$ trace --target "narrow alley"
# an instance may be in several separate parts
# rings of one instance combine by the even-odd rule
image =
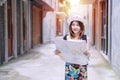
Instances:
[[[19,57],[19,58],[11,60],[9,63],[5,64],[0,67],[0,80],[64,80],[64,63],[65,65],[64,61],[61,60],[59,56],[55,55],[53,52],[55,48],[55,47],[54,43],[50,43],[48,44],[40,45],[37,47],[31,50],[26,54],[24,54],[24,56]],[[88,80],[120,80],[120,78],[116,75],[114,71],[105,59],[99,54],[97,50],[96,50],[92,47],[90,51],[91,51],[92,55],[90,59],[89,65],[88,68]]]
[[[74,34],[77,30],[77,35],[78,33],[82,36],[80,38],[80,36],[74,39],[82,39],[82,37],[91,45],[93,45],[90,50],[92,54],[90,58],[89,64],[88,67],[88,80],[120,80],[120,44],[120,25],[120,18],[119,14],[120,10],[120,0],[65,0],[0,0],[0,80],[65,80],[65,62],[61,60],[60,56],[55,55],[53,51],[55,50],[55,44],[53,43],[56,37],[60,37],[70,33],[70,27],[72,33],[73,31],[70,25],[71,24],[68,19],[73,15],[79,15],[83,20],[79,19],[71,20],[70,21],[79,23],[79,25],[78,29],[74,29]],[[87,35],[87,37],[85,37],[81,34]],[[84,24],[80,25],[81,21]],[[81,27],[83,27],[83,31],[82,29]]]

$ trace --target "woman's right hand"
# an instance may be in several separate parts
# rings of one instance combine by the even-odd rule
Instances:
[[[55,50],[54,52],[57,56],[58,55],[61,53],[59,50]]]

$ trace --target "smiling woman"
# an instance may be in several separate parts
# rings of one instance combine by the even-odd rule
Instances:
[[[75,52],[75,54],[69,55],[69,53],[73,53],[71,51],[69,52],[64,52],[68,55],[67,56],[62,53],[62,50],[59,50],[57,49],[53,52],[57,55],[62,55],[62,59],[66,60],[65,61],[65,80],[87,80],[87,69],[88,61],[90,60],[87,60],[85,64],[83,64],[81,63],[85,61],[85,59],[89,59],[91,53],[89,51],[89,39],[87,37],[84,32],[85,32],[85,28],[84,30],[85,27],[84,22],[81,20],[83,20],[80,15],[72,15],[74,16],[69,16],[67,20],[69,28],[69,33],[63,37],[63,40],[76,42],[77,41],[83,41],[84,39],[86,45],[87,43],[87,46],[86,46],[88,49],[84,50],[82,55],[86,57],[82,58],[80,55],[81,51]],[[73,60],[69,60],[68,58],[68,56],[72,56],[72,55],[76,55],[76,56],[74,58],[70,58],[70,57],[69,58]],[[72,48],[74,47],[72,46],[68,46]],[[77,46],[76,44],[75,46]],[[76,54],[79,54],[77,55]],[[74,61],[76,62],[73,62]]]

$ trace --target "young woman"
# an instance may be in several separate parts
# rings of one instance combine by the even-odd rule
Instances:
[[[73,16],[69,18],[68,19],[69,30],[69,34],[63,37],[65,38],[62,39],[67,40],[86,40],[86,42],[88,45],[88,50],[84,52],[84,54],[88,59],[90,57],[89,46],[89,41],[87,37],[84,33],[84,25],[81,17],[77,15],[76,15],[74,16]],[[83,64],[79,64],[68,62],[66,62],[65,67],[65,80],[87,80],[87,65],[89,64],[81,65]],[[58,50],[55,50],[55,54],[58,55],[62,53]]]

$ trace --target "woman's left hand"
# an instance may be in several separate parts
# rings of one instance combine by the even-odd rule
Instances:
[[[89,51],[85,51],[84,54],[85,56],[89,58],[91,55]]]

